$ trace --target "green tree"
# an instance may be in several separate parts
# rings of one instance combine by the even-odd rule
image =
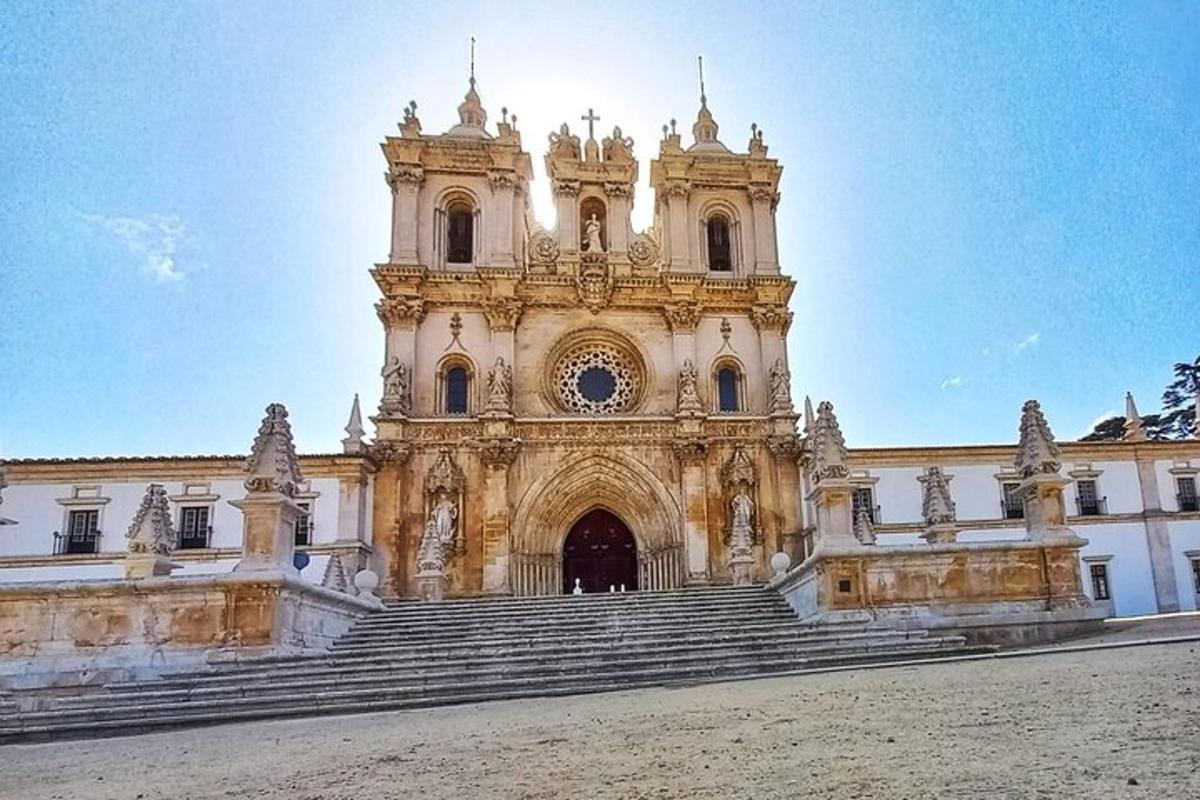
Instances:
[[[1162,412],[1158,414],[1149,414],[1142,417],[1143,426],[1148,438],[1155,440],[1184,439],[1197,435],[1195,425],[1196,399],[1200,391],[1200,355],[1193,363],[1181,362],[1174,365],[1175,380],[1166,388],[1162,397]],[[1090,433],[1082,437],[1080,441],[1117,441],[1123,438],[1126,418],[1122,416],[1113,416],[1098,422]]]

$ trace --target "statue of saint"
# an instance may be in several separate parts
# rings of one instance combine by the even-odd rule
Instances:
[[[585,239],[584,244],[584,248],[585,252],[596,253],[604,252],[603,245],[601,239],[601,224],[597,217],[596,213],[593,212],[585,223],[584,228]]]
[[[781,357],[776,361],[769,374],[771,403],[771,411],[776,412],[791,412],[793,408],[790,395],[790,373]]]
[[[442,497],[431,511],[427,525],[432,525],[434,533],[443,547],[449,549],[454,545],[456,536],[456,520],[458,512],[456,504],[449,499]]]
[[[406,404],[409,388],[409,380],[407,366],[401,362],[397,356],[393,356],[381,371],[384,385],[383,398],[384,404],[403,409]]]
[[[507,365],[502,357],[497,357],[494,367],[489,372],[488,378],[489,382],[489,395],[488,408],[494,410],[508,411],[511,405],[512,377],[511,367]]]
[[[686,359],[680,369],[678,381],[678,411],[693,411],[702,409],[702,405],[698,395],[697,385],[698,381],[698,373],[691,359]]]
[[[754,508],[754,503],[745,492],[739,492],[731,502],[733,514],[733,520],[731,528],[731,543],[734,550],[749,550],[752,545],[752,535],[751,520]]]

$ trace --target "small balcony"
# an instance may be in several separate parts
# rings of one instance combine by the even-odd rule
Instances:
[[[1025,515],[1023,502],[1018,499],[1016,500],[1001,500],[1002,518],[1008,520],[1023,520]]]
[[[1106,497],[1094,498],[1080,498],[1076,497],[1078,516],[1100,516],[1107,515],[1107,508]]]
[[[95,554],[100,552],[100,542],[102,534],[101,530],[90,530],[69,534],[63,534],[58,531],[53,532],[54,542],[54,555],[83,554]]]
[[[1200,511],[1200,498],[1193,494],[1188,495],[1182,494],[1176,495],[1179,512],[1195,512]]]
[[[212,526],[206,526],[193,531],[180,532],[178,549],[207,549],[211,546]]]

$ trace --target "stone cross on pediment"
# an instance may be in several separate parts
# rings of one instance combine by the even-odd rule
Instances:
[[[594,114],[594,110],[589,107],[587,115],[581,116],[581,120],[587,122],[589,127],[589,139],[594,140],[594,122],[599,121],[600,117]]]

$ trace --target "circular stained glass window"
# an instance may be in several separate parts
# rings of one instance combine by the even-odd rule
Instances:
[[[554,382],[560,402],[570,412],[584,414],[611,414],[627,411],[634,399],[638,385],[638,376],[621,350],[601,342],[589,342],[580,344],[566,351],[558,360],[554,368]]]

